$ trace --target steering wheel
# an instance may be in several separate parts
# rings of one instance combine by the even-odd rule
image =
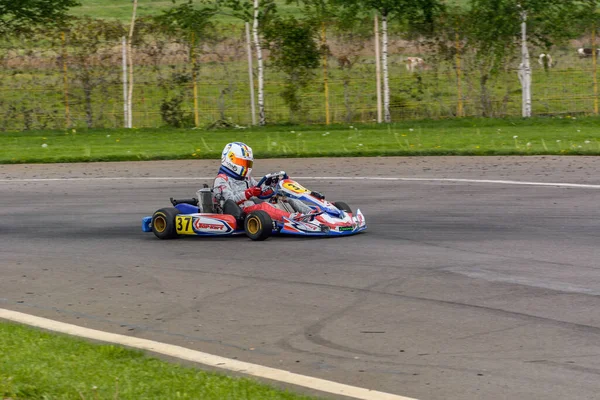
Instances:
[[[270,187],[271,193],[266,194],[262,194],[258,197],[264,200],[273,197],[275,194],[275,190],[273,190],[274,186],[278,183],[280,179],[287,179],[288,177],[287,172],[286,174],[285,171],[278,172],[265,175],[257,184],[256,186],[262,189],[263,185]]]
[[[287,179],[288,177],[287,173],[285,171],[282,171],[278,172],[265,175],[257,184],[256,186],[261,188],[263,184],[270,186],[277,183],[280,179]]]

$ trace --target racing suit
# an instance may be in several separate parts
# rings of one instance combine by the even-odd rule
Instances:
[[[287,212],[279,209],[267,202],[256,203],[250,199],[246,198],[245,191],[249,188],[258,184],[258,183],[253,177],[249,176],[243,179],[237,179],[231,176],[222,167],[214,180],[213,189],[213,195],[216,201],[221,204],[225,201],[231,200],[237,204],[246,213],[258,210],[266,211],[273,220],[281,221],[284,217],[289,218],[294,216]],[[302,202],[289,199],[295,209],[302,213],[308,214],[313,210]]]

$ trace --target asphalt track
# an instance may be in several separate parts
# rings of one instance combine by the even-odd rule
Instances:
[[[432,157],[352,159],[260,160],[255,175],[284,168],[294,177],[345,176],[357,180],[298,179],[308,187],[324,192],[330,200],[342,200],[364,212],[370,230],[354,237],[322,240],[281,237],[258,243],[243,237],[162,241],[140,231],[140,218],[167,204],[169,197],[190,197],[203,181],[191,178],[214,175],[214,161],[29,165],[0,166],[0,307],[93,328],[170,343],[218,355],[357,386],[423,399],[598,399],[600,385],[600,157],[511,157],[495,158]],[[362,179],[358,177],[492,180],[589,185],[577,187],[538,186],[488,182],[419,180],[397,181]]]

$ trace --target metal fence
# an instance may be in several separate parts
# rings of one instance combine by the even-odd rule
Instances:
[[[106,42],[91,51],[84,46],[69,46],[68,41],[55,40],[47,43],[31,43],[0,47],[0,130],[59,129],[74,127],[124,127],[121,42]],[[220,49],[227,54],[199,53],[195,64],[182,44],[173,42],[159,46],[145,45],[134,48],[133,127],[194,126],[204,127],[221,122],[246,126],[251,123],[250,91],[245,52]],[[463,61],[464,69],[458,71],[452,61],[431,62],[426,55],[421,55],[426,61],[425,68],[410,73],[405,67],[403,55],[392,55],[390,66],[391,112],[393,121],[429,118],[456,118],[460,106],[462,116],[521,116],[521,91],[515,65],[507,64],[500,73],[485,78],[475,62]],[[312,84],[301,92],[301,111],[291,112],[280,95],[285,85],[285,77],[271,69],[267,57],[266,82],[266,109],[268,123],[285,123],[316,124],[326,122],[326,100],[329,105],[331,123],[374,122],[377,115],[375,65],[373,57],[362,55],[351,64],[338,64],[334,55],[328,59],[328,98],[325,97],[323,71],[316,71]],[[533,115],[592,114],[594,110],[593,72],[590,60],[578,58],[565,51],[557,67],[546,70],[534,63],[533,86]]]

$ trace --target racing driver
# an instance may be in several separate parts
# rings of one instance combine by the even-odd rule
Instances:
[[[297,212],[292,214],[277,208],[268,202],[264,202],[258,198],[268,193],[263,193],[261,188],[257,186],[257,182],[251,175],[254,160],[252,149],[244,143],[238,142],[233,142],[226,145],[222,153],[221,166],[213,184],[213,197],[222,207],[223,213],[232,215],[238,219],[245,213],[260,210],[265,211],[273,220],[282,221],[283,217],[295,219],[299,219],[310,213],[317,212],[300,201],[288,199]]]

